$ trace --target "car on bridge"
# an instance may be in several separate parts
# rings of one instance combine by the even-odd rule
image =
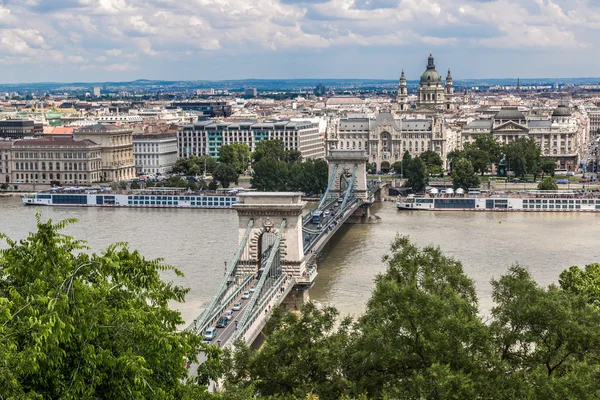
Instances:
[[[226,319],[231,320],[233,316],[233,310],[229,309],[231,310],[226,310],[223,315],[223,317],[228,318]]]
[[[243,293],[242,298],[243,299],[249,299],[250,297],[250,292],[247,291]]]
[[[205,342],[209,342],[213,340],[216,336],[216,334],[217,332],[215,327],[210,327],[206,329],[204,339]]]
[[[241,310],[242,304],[243,303],[238,302],[234,303],[234,304],[232,308],[233,311],[237,311]]]
[[[344,199],[343,197],[339,197],[337,201],[338,201],[339,204],[343,203]]]
[[[228,324],[229,320],[225,317],[223,316],[219,318],[216,324],[216,327],[219,328],[225,328]]]

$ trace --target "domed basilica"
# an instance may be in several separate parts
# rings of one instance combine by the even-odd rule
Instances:
[[[448,69],[448,74],[446,78],[445,85],[442,84],[442,78],[435,68],[434,58],[431,53],[428,58],[427,68],[420,77],[417,100],[417,109],[421,109],[435,111],[451,111],[454,107],[453,101],[454,93],[454,89],[450,69]],[[399,111],[408,111],[408,98],[406,80],[403,69],[400,79],[397,98]]]

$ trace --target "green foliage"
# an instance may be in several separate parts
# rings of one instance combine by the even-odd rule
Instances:
[[[541,155],[541,150],[534,140],[529,138],[520,138],[505,145],[504,144],[503,150],[507,160],[507,164],[512,171],[514,171],[515,175],[521,177],[527,174],[537,175],[540,169]]]
[[[454,169],[454,167],[457,161],[462,158],[466,158],[466,153],[462,150],[460,150],[456,149],[448,153],[447,157],[451,173]]]
[[[1,185],[0,183],[0,189],[3,190],[7,190],[9,187],[10,186],[6,183],[2,183]]]
[[[161,187],[182,188],[186,189],[197,190],[202,187],[206,187],[206,182],[201,179],[198,183],[184,179],[180,176],[172,176],[166,180],[158,182],[153,182],[149,181],[145,183],[147,188],[156,187]]]
[[[136,251],[132,251],[124,244],[116,244],[97,254],[88,254],[86,244],[58,232],[75,220],[69,220],[54,224],[50,221],[42,222],[38,214],[37,231],[18,242],[2,236],[8,247],[0,252],[0,393],[3,398],[54,399],[79,399],[83,398],[116,399],[144,398],[155,399],[181,399],[202,398],[206,396],[206,386],[194,384],[188,377],[185,360],[195,361],[201,347],[201,338],[191,333],[178,331],[177,326],[183,323],[180,313],[169,308],[170,301],[182,302],[188,290],[161,279],[161,274],[172,272],[181,277],[181,272],[156,260],[147,260]]]
[[[211,174],[217,166],[217,161],[213,158],[207,155],[203,155],[199,157],[193,155],[187,158],[179,158],[176,162],[173,168],[173,172],[177,173],[181,173],[190,176],[198,176],[202,174],[206,171],[206,173]]]
[[[537,189],[540,190],[558,190],[558,186],[554,178],[550,176],[549,177],[545,177],[538,185]]]
[[[232,166],[238,174],[243,174],[247,169],[248,163],[250,159],[250,149],[247,144],[243,143],[232,143],[234,144],[222,145],[219,149],[219,157],[218,161],[221,163],[228,164]]]
[[[554,176],[556,167],[556,164],[554,160],[549,158],[545,158],[541,159],[540,164],[539,166],[541,171],[545,174],[550,174],[548,175]]]
[[[218,181],[223,188],[228,188],[231,183],[236,183],[237,185],[238,179],[238,173],[233,165],[229,164],[219,163],[213,172],[213,181]]]
[[[260,160],[253,165],[254,171],[251,181],[252,187],[260,191],[283,191],[287,190],[289,171],[287,163],[271,157],[267,157]]]
[[[419,158],[423,160],[427,167],[429,171],[436,167],[441,167],[443,166],[443,162],[439,154],[433,151],[429,150],[427,150],[419,155]]]
[[[354,323],[346,319],[335,329],[337,313],[331,307],[320,310],[309,304],[304,307],[300,316],[276,310],[265,331],[265,344],[256,352],[243,345],[225,356],[226,383],[225,398],[230,392],[234,398],[301,399],[305,398],[336,399],[366,398],[399,399],[584,399],[600,397],[600,264],[590,264],[583,271],[574,266],[560,275],[560,286],[540,287],[526,270],[518,265],[510,267],[507,274],[492,282],[494,307],[484,321],[479,313],[474,283],[464,272],[461,263],[433,247],[418,248],[405,237],[398,237],[392,245],[391,254],[385,257],[387,271],[377,277],[375,289],[363,316]]]
[[[559,280],[560,287],[564,290],[574,294],[581,295],[590,303],[600,306],[600,263],[594,263],[585,266],[585,269],[583,270],[576,266],[572,266],[567,270],[563,271],[560,275]]]
[[[462,158],[457,161],[454,168],[452,173],[452,177],[453,185],[454,189],[461,188],[467,190],[470,188],[474,188],[479,187],[480,183],[480,178],[476,175],[473,167],[471,164],[471,162],[466,159]]]
[[[328,183],[328,165],[326,161],[321,159],[308,159],[303,162],[299,162],[293,163],[289,169],[289,175],[288,190],[299,191],[306,193],[321,194],[327,187]]]
[[[410,243],[407,237],[398,237],[392,245],[392,254],[386,257],[387,271],[376,278],[376,288],[359,323],[359,333],[350,349],[348,365],[348,377],[360,392],[366,393],[369,398],[435,398],[434,393],[451,391],[453,398],[474,398],[476,393],[471,375],[484,374],[484,366],[481,362],[492,355],[486,341],[486,329],[478,315],[477,302],[474,284],[464,273],[461,263],[442,254],[439,248],[428,247],[420,249]],[[438,373],[441,379],[435,378]]]
[[[494,164],[499,162],[502,155],[502,148],[499,142],[492,136],[482,135],[478,135],[474,143],[474,147],[486,153],[487,157],[489,158],[490,162]]]
[[[279,307],[275,309],[272,316],[264,330],[265,342],[261,349],[255,352],[250,350],[245,344],[238,343],[229,365],[235,366],[227,376],[228,387],[253,388],[255,393],[266,397],[275,396],[304,398],[309,392],[321,399],[339,399],[346,390],[347,384],[342,373],[340,361],[349,341],[351,319],[346,319],[336,328],[338,312],[329,306],[319,310],[314,303],[309,302],[302,307],[301,314],[283,312]]]
[[[208,188],[208,190],[214,191],[218,189],[218,183],[214,180],[213,180],[209,183]]]
[[[140,189],[140,186],[138,182],[134,181],[133,181],[130,186],[131,189],[134,190]]]
[[[416,158],[412,160],[403,160],[403,163],[405,163],[404,174],[406,178],[405,187],[411,187],[415,191],[420,192],[424,191],[429,181],[429,177],[428,175],[427,168],[424,162],[421,158]]]
[[[286,161],[285,154],[285,149],[283,141],[279,140],[262,140],[256,144],[255,149],[253,156],[254,162],[259,162],[265,158],[271,158],[278,161]]]
[[[465,152],[465,157],[471,164],[475,172],[482,175],[487,172],[490,164],[490,158],[489,154],[485,151],[478,148],[474,146],[468,146]]]

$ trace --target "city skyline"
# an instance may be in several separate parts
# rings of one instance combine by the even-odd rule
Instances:
[[[600,25],[600,6],[593,6],[590,1],[542,0],[451,0],[437,3],[431,0],[201,0],[195,2],[123,0],[61,0],[50,2],[43,0],[4,0],[0,5],[0,20],[3,39],[0,43],[1,83],[39,82],[77,82],[129,81],[138,79],[165,80],[220,80],[308,78],[313,79],[397,79],[403,67],[408,80],[417,80],[424,67],[429,51],[434,54],[439,72],[451,67],[455,79],[532,78],[569,78],[597,76],[595,51],[599,46],[595,33]]]

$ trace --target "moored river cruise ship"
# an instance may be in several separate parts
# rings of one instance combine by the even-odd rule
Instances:
[[[561,212],[565,211],[574,212],[600,212],[600,193],[578,193],[570,191],[527,191],[515,193],[494,193],[480,194],[476,193],[460,194],[438,194],[398,196],[396,203],[398,210],[424,210],[431,211],[435,210],[452,211],[514,211]]]
[[[61,190],[53,190],[46,192],[27,194],[22,197],[23,205],[42,206],[71,206],[94,207],[132,207],[155,208],[193,208],[210,209],[229,208],[238,201],[237,190],[231,190],[220,193],[197,193],[189,192],[179,189],[171,189],[167,188],[138,190],[124,193],[101,190],[92,190],[80,188],[69,188]]]

